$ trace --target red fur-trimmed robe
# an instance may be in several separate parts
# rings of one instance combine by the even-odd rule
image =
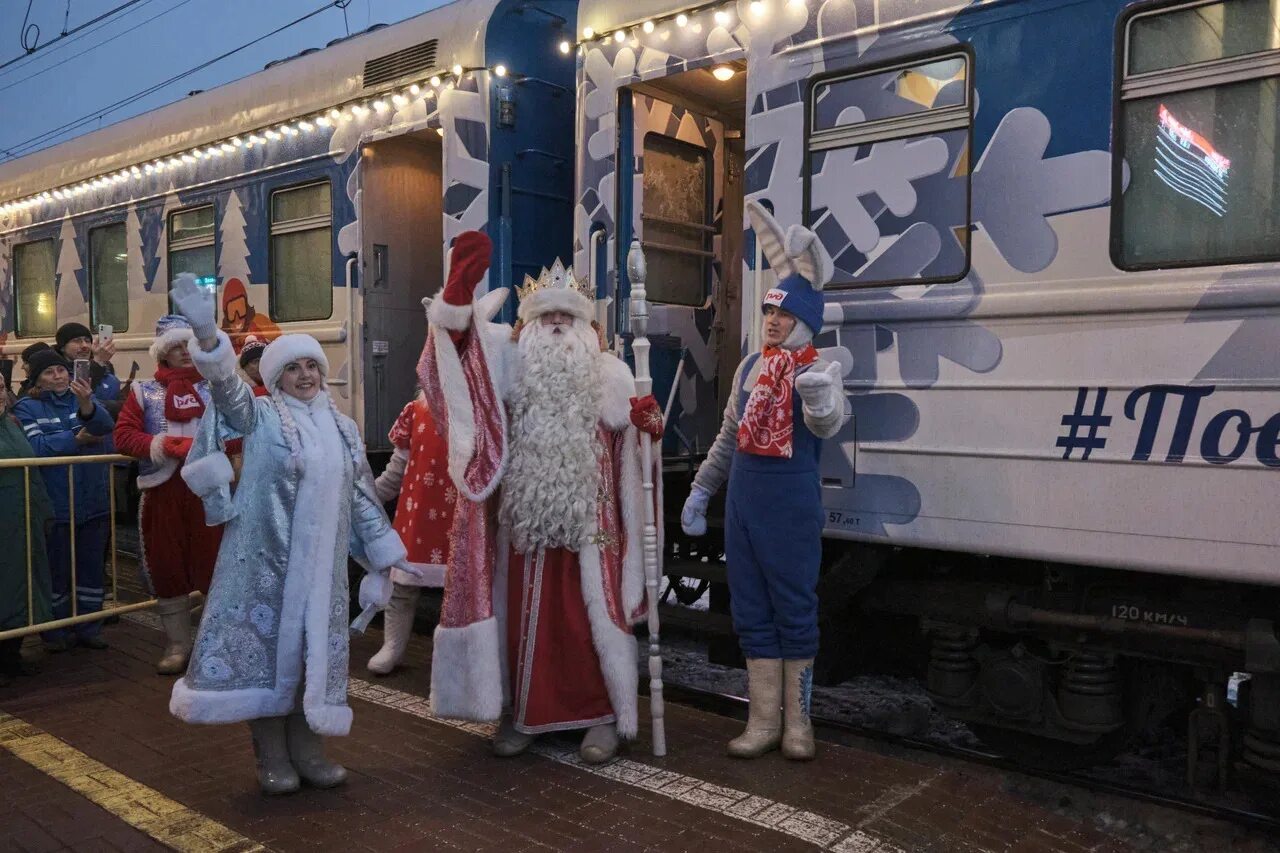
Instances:
[[[431,304],[429,340],[418,370],[422,387],[448,442],[449,473],[463,498],[456,508],[441,620],[434,637],[431,699],[433,714],[489,722],[509,708],[517,729],[533,733],[615,722],[620,737],[633,738],[637,730],[638,649],[630,627],[645,616],[642,550],[643,500],[639,436],[629,417],[635,381],[623,361],[601,352],[601,485],[596,525],[582,550],[545,549],[526,556],[512,552],[507,533],[497,522],[497,497],[508,454],[505,404],[519,360],[510,327],[489,322],[507,295],[502,288],[467,306],[451,306],[438,299]],[[449,332],[463,333],[455,343]]]

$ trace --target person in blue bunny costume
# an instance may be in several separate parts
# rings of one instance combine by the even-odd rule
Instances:
[[[355,423],[335,409],[324,381],[329,368],[320,344],[308,335],[285,335],[270,343],[261,359],[261,375],[271,394],[259,397],[237,373],[235,352],[227,335],[216,327],[212,289],[199,287],[187,274],[176,279],[171,293],[176,310],[189,320],[197,346],[191,347],[192,361],[208,383],[214,415],[202,422],[181,475],[205,506],[207,524],[226,523],[212,582],[187,672],[174,686],[169,710],[188,723],[250,722],[260,784],[265,793],[292,793],[303,783],[327,788],[344,782],[347,770],[324,757],[321,736],[346,735],[353,719],[347,700],[348,656],[348,553],[368,569],[359,589],[363,623],[388,602],[393,587],[386,573],[394,566],[416,574],[378,499]],[[243,475],[231,498],[232,467],[222,447],[237,436],[243,438]]]
[[[845,421],[845,404],[839,364],[821,361],[811,341],[823,325],[822,287],[832,275],[832,262],[814,233],[797,225],[784,232],[765,207],[754,201],[747,203],[747,215],[778,283],[761,300],[763,351],[746,356],[735,373],[720,432],[698,472],[681,516],[682,528],[692,537],[705,534],[707,504],[727,479],[725,546],[733,623],[748,665],[750,710],[746,731],[728,744],[729,755],[752,759],[778,748],[790,759],[809,760],[815,753],[809,710],[813,660],[818,649],[817,592],[823,521],[819,469],[822,440],[836,434]]]

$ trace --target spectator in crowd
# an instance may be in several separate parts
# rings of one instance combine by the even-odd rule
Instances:
[[[74,467],[74,496],[69,491],[67,466],[46,466],[39,469],[53,507],[54,524],[47,540],[48,558],[52,580],[52,606],[54,619],[72,616],[71,595],[76,595],[76,615],[100,612],[104,595],[104,555],[110,526],[107,464],[82,464]],[[15,413],[37,457],[53,457],[113,453],[111,416],[94,396],[89,384],[71,379],[70,365],[56,350],[48,349],[35,352],[30,361],[31,375],[36,378],[29,394],[15,406]],[[92,649],[106,649],[99,621],[88,621],[67,629],[56,629],[45,634],[46,647],[53,652],[65,651],[76,641]],[[72,589],[71,535],[75,536],[75,583]],[[74,531],[72,525],[72,497],[74,501]]]
[[[24,471],[19,468],[0,469],[0,535],[7,547],[0,549],[0,631],[16,629],[50,620],[50,582],[45,543],[45,528],[51,521],[51,510],[42,479],[34,474],[30,476],[29,487],[24,484]],[[0,459],[30,458],[36,455],[11,411],[14,401],[7,389],[0,389]],[[15,676],[33,674],[35,668],[22,660],[20,652],[22,641],[20,637],[0,641],[0,687],[7,686]],[[28,591],[28,548],[32,586]]]
[[[250,335],[245,341],[239,357],[239,363],[242,371],[251,382],[254,396],[266,396],[270,394],[263,381],[260,370],[260,361],[265,350],[268,342],[256,336]]]
[[[114,340],[95,342],[90,330],[81,323],[69,322],[62,325],[56,332],[56,348],[67,362],[72,364],[79,359],[90,360],[90,384],[94,395],[106,408],[113,418],[117,417],[122,405],[119,401],[120,385],[111,362],[115,353]]]
[[[50,349],[49,345],[41,340],[28,346],[21,352],[20,357],[25,376],[20,385],[17,394],[18,399],[25,397],[34,383],[34,377],[31,372],[30,361],[33,355],[42,350]]]

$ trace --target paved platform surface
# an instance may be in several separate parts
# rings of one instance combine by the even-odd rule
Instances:
[[[1134,849],[1125,841],[1014,793],[998,773],[982,768],[823,743],[815,762],[796,765],[776,755],[749,763],[728,759],[723,748],[742,723],[679,706],[668,705],[669,756],[658,760],[650,754],[647,732],[614,763],[590,768],[576,760],[576,737],[542,738],[525,756],[498,760],[488,751],[490,727],[433,720],[427,711],[428,642],[416,636],[405,669],[375,682],[362,667],[381,639],[376,631],[353,641],[351,696],[356,717],[350,737],[328,740],[330,755],[348,765],[352,778],[339,789],[267,799],[257,790],[247,726],[188,726],[167,714],[171,679],[153,674],[162,639],[148,614],[106,628],[110,651],[77,650],[43,659],[44,672],[0,693],[0,850],[371,850],[630,851],[831,850],[861,853],[901,851],[1104,852]],[[1231,850],[1264,850],[1242,834]]]

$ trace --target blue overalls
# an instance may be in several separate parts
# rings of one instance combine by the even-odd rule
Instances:
[[[793,452],[790,458],[760,456],[737,451],[732,462],[727,493],[725,542],[733,624],[746,658],[803,660],[815,657],[818,648],[817,595],[823,522],[819,468],[821,440],[805,426],[800,395],[793,393]],[[742,367],[743,387],[739,388],[738,417],[742,417],[751,389],[744,386],[760,354],[751,355]]]

